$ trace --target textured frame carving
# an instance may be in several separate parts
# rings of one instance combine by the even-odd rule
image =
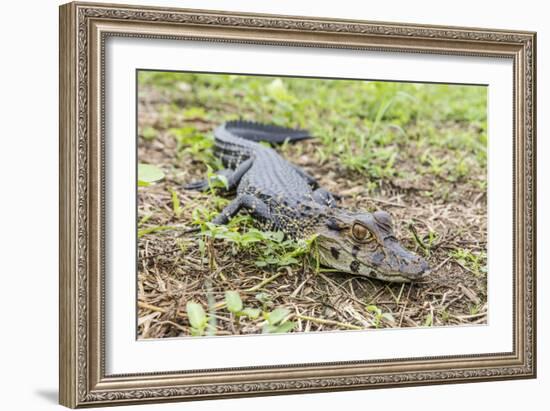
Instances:
[[[536,237],[535,192],[536,132],[535,127],[536,33],[293,17],[81,3],[71,3],[60,7],[60,403],[72,407],[181,399],[185,400],[267,394],[275,394],[518,378],[533,378],[536,374],[536,316],[535,285]],[[152,38],[189,39],[292,46],[327,47],[461,55],[494,56],[514,59],[515,126],[514,172],[515,302],[514,351],[510,353],[492,353],[484,355],[358,362],[246,368],[239,370],[212,370],[196,373],[147,374],[124,376],[105,376],[103,362],[103,208],[103,95],[104,42],[109,35]]]

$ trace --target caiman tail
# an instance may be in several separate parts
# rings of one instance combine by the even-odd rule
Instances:
[[[307,130],[297,129],[293,129],[272,125],[267,125],[259,123],[240,120],[227,122],[215,129],[214,134],[215,140],[214,151],[216,156],[221,159],[225,167],[233,169],[246,159],[250,158],[251,154],[259,148],[259,142],[266,142],[274,144],[281,144],[285,142],[293,142],[311,138],[311,136]]]

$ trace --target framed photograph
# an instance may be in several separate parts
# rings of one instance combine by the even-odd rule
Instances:
[[[535,225],[536,33],[511,31],[82,3],[70,3],[60,7],[60,403],[72,407],[186,400],[528,378],[536,376]]]

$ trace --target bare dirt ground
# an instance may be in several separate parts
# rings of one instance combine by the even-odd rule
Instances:
[[[210,133],[220,122],[200,115],[196,118],[180,114],[185,103],[171,111],[167,119],[166,108],[175,106],[171,97],[152,87],[143,86],[139,95],[139,161],[154,164],[166,173],[165,180],[138,190],[138,326],[140,338],[159,338],[191,335],[186,303],[193,300],[203,306],[212,325],[209,334],[224,335],[259,333],[266,321],[266,314],[279,306],[288,309],[288,319],[296,324],[290,332],[326,331],[392,327],[449,326],[487,323],[486,235],[486,188],[423,174],[414,179],[390,178],[381,180],[375,189],[369,189],[363,175],[343,167],[337,157],[328,158],[320,165],[316,152],[321,143],[317,138],[281,148],[284,156],[317,178],[322,186],[342,196],[342,206],[367,210],[384,209],[392,215],[397,236],[406,247],[426,257],[432,268],[432,275],[426,283],[394,284],[348,274],[318,272],[305,262],[291,266],[267,268],[257,267],[249,252],[218,240],[206,242],[206,251],[200,248],[197,235],[188,235],[183,232],[193,226],[193,211],[207,204],[218,211],[223,204],[216,204],[209,194],[183,190],[182,184],[206,177],[206,166],[191,154],[176,155],[179,146],[169,128],[191,126],[202,133]],[[229,290],[237,290],[245,307],[260,309],[263,314],[257,318],[237,317],[226,309],[224,293]],[[421,154],[417,145],[407,145],[395,167],[414,174]],[[142,138],[144,129],[156,130],[154,138]],[[474,171],[477,179],[484,180],[484,170]],[[179,202],[178,210],[174,206],[174,192]],[[437,189],[438,197],[434,202],[433,193]]]

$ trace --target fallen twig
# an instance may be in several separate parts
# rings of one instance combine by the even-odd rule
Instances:
[[[258,290],[265,286],[284,274],[286,273],[282,271],[280,271],[274,275],[262,281],[256,285],[250,288],[243,290],[246,292],[253,292]]]
[[[364,328],[351,324],[341,322],[333,320],[324,319],[296,314],[295,317],[304,320],[314,322],[319,324],[328,325],[334,325],[354,330],[363,330]]]
[[[166,313],[170,312],[168,310],[163,308],[159,307],[140,301],[138,301],[138,307],[150,310],[150,311],[154,311],[166,314]],[[182,312],[178,311],[177,310],[176,315],[185,318],[187,318],[186,314]]]

